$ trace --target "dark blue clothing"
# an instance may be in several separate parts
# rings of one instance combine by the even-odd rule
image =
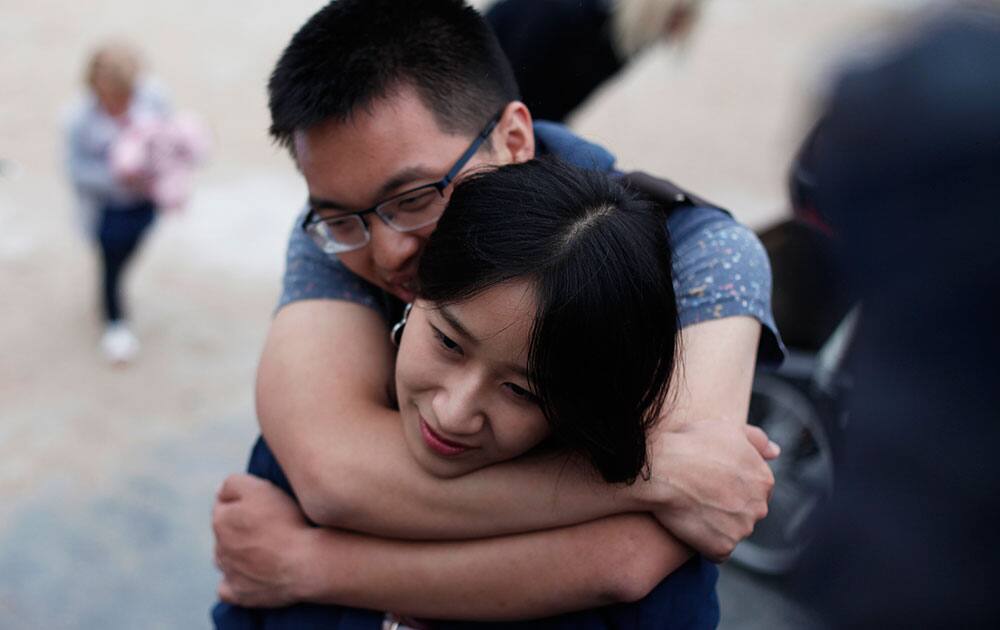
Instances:
[[[717,208],[701,206],[686,206],[674,210],[665,220],[673,255],[673,281],[681,328],[701,322],[740,316],[753,317],[763,326],[757,359],[766,363],[780,363],[784,350],[772,312],[771,297],[771,269],[767,254],[756,235],[726,212]],[[398,321],[402,306],[399,301],[352,273],[336,258],[321,251],[300,227],[301,217],[295,222],[290,235],[282,293],[278,308],[300,300],[329,299],[351,301],[375,309],[390,326]],[[576,167],[619,175],[614,169],[615,156],[602,147],[579,138],[562,125],[536,120],[534,129],[538,155],[552,155]]]
[[[621,69],[625,60],[619,56],[612,40],[611,24],[612,4],[610,0],[502,0],[491,6],[485,15],[513,69],[524,102],[536,118],[561,121],[590,95],[598,86]]]
[[[663,629],[696,630],[716,627],[719,620],[719,607],[715,589],[719,569],[701,557],[694,557],[658,585],[647,597],[636,603],[614,605],[537,620],[518,622],[432,622],[433,627],[458,630],[462,628],[490,630],[515,629],[606,629]],[[283,630],[324,629],[379,629],[385,613],[339,606],[303,604],[277,609],[248,609],[221,603],[212,612],[213,619],[218,630]],[[263,438],[259,438],[253,449],[248,466],[248,472],[269,480],[294,497],[293,491],[287,479]]]
[[[121,300],[120,281],[125,268],[137,249],[148,229],[155,220],[156,209],[151,201],[141,201],[136,203],[125,205],[109,204],[102,208],[97,235],[102,256],[103,280],[103,303],[105,319],[109,322],[125,319],[125,315]]]

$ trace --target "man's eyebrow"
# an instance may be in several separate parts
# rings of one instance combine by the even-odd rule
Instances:
[[[346,211],[349,209],[338,203],[338,202],[309,195],[307,202],[310,208],[317,209],[327,209],[341,211]]]
[[[416,181],[433,177],[429,168],[422,166],[411,166],[403,169],[392,176],[375,193],[376,203],[380,203],[392,192],[405,185]],[[308,200],[309,207],[317,209],[326,209],[344,212],[349,212],[355,209],[337,201],[309,195]]]
[[[407,184],[413,183],[419,180],[427,180],[434,177],[433,171],[422,165],[407,167],[398,172],[388,179],[378,191],[376,195],[380,201],[392,192]]]

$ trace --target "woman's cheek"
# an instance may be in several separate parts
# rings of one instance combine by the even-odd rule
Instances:
[[[540,410],[532,411],[526,411],[522,408],[513,410],[505,417],[502,440],[504,444],[502,449],[507,459],[516,457],[528,452],[540,444],[549,436],[550,432],[548,424]]]
[[[426,328],[426,322],[411,322],[407,324],[409,329],[404,332],[397,357],[396,368],[396,375],[397,387],[400,392],[407,392],[413,394],[432,388],[439,377],[440,361],[435,355],[436,350],[433,344],[437,342],[429,335],[422,334],[421,328]],[[418,323],[423,325],[418,328]]]

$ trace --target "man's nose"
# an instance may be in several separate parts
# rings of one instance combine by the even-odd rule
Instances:
[[[486,416],[482,405],[483,395],[480,379],[470,373],[465,373],[450,381],[437,392],[433,400],[433,409],[440,429],[455,437],[474,435],[483,428]]]
[[[371,244],[374,262],[378,268],[394,272],[403,270],[420,251],[421,243],[420,237],[413,233],[405,233],[399,232],[388,226],[379,217],[373,217],[370,222]]]

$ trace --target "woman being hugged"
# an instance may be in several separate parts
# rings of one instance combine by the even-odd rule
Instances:
[[[449,208],[429,242],[418,271],[419,294],[401,343],[396,375],[398,399],[408,445],[420,465],[438,477],[451,477],[524,453],[504,451],[494,459],[477,447],[451,457],[433,457],[418,438],[416,414],[432,414],[435,424],[454,423],[451,436],[472,432],[501,411],[520,420],[509,423],[521,427],[535,424],[555,451],[583,458],[609,483],[632,482],[646,469],[646,433],[660,413],[672,371],[678,327],[664,214],[653,203],[637,198],[607,176],[548,161],[537,161],[478,174],[456,188]],[[507,313],[510,327],[476,331],[457,326],[456,315],[471,308],[498,316]],[[494,366],[488,353],[480,357],[478,347],[505,347],[507,363],[523,371],[491,389],[487,378]],[[434,371],[439,365],[444,373],[461,372],[466,375],[453,395],[450,379]],[[413,392],[424,376],[442,381],[437,389]]]
[[[419,264],[417,298],[393,333],[399,343],[394,388],[405,446],[417,465],[442,482],[522,456],[565,459],[565,466],[584,467],[608,484],[633,484],[648,474],[646,437],[664,406],[674,366],[678,325],[664,212],[655,204],[638,197],[608,176],[550,161],[533,161],[474,174],[458,184]],[[661,584],[636,595],[635,602],[573,612],[543,620],[519,622],[532,627],[646,627],[709,628],[718,623],[715,567],[679,544],[652,551],[664,573],[674,571]],[[220,604],[213,613],[218,628],[366,627],[383,622],[400,627],[451,627],[471,622],[412,620],[430,613],[387,587],[371,592],[359,587],[331,602],[341,606],[300,605],[260,611]],[[251,459],[250,471],[266,478],[291,493],[290,485],[262,441]],[[419,553],[420,545],[476,544],[468,542],[407,543],[397,553]],[[349,534],[360,548],[379,539]],[[394,615],[349,609],[345,606],[394,611]],[[518,602],[511,602],[512,618],[517,618]],[[539,583],[538,589],[555,589],[557,585]]]

